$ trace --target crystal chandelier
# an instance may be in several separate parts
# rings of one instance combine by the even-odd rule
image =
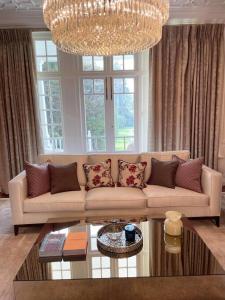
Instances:
[[[53,40],[59,49],[66,52],[81,55],[111,55],[135,53],[152,47],[160,41],[162,33],[162,27],[168,19],[169,13],[169,0],[44,0],[43,7],[44,21],[52,33]]]

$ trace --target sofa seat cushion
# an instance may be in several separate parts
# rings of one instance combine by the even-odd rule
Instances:
[[[86,199],[86,209],[90,210],[105,209],[122,209],[145,208],[146,204],[147,196],[140,189],[128,187],[102,187],[100,188],[93,189],[87,192]]]
[[[45,212],[78,211],[84,211],[85,209],[85,196],[87,192],[84,189],[84,187],[82,187],[81,191],[71,191],[54,194],[46,193],[40,196],[30,199],[28,198],[24,200],[24,212]]]
[[[148,185],[147,188],[143,189],[143,191],[148,198],[147,202],[147,206],[150,207],[204,207],[209,205],[209,198],[207,195],[189,190],[179,187],[172,189],[165,187],[154,185]]]

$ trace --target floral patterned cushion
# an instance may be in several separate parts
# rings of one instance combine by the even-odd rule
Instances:
[[[117,185],[119,186],[126,187],[144,188],[146,186],[144,182],[144,175],[145,169],[147,165],[147,162],[133,163],[129,163],[122,160],[118,160],[119,168],[119,177]]]
[[[88,190],[99,187],[110,187],[114,186],[114,183],[111,174],[111,159],[109,159],[104,162],[92,165],[88,164],[83,164],[84,171],[87,179],[86,190]]]

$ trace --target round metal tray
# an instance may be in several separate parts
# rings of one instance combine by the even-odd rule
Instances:
[[[135,242],[128,242],[126,241],[124,228],[127,224],[128,223],[123,223],[119,222],[121,223],[112,223],[104,226],[98,231],[97,238],[97,245],[99,250],[102,254],[107,255],[111,257],[128,257],[136,254],[141,251],[143,244],[143,238],[141,230],[136,226],[134,224],[135,230]],[[116,232],[120,232],[118,231],[122,231],[121,238],[120,236],[117,240],[113,240],[109,238],[108,233]]]

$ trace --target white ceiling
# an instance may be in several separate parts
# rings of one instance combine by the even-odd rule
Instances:
[[[225,23],[225,0],[170,0],[170,17],[169,24],[190,23]],[[0,27],[13,27],[17,26],[28,27],[45,27],[43,22],[41,5],[42,7],[42,0],[0,0]]]

